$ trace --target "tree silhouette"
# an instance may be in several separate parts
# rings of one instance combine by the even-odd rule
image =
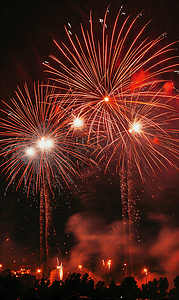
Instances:
[[[105,286],[105,282],[101,281],[98,281],[95,286],[94,295],[95,297],[93,298],[102,298],[106,296],[107,292],[107,288]]]
[[[175,300],[173,299],[178,300],[179,298],[179,274],[174,280],[174,288],[169,291],[169,299],[172,299]]]
[[[94,288],[94,281],[90,278],[88,273],[84,273],[86,274],[83,274],[80,284],[80,295],[91,296],[93,292]]]
[[[166,277],[160,277],[159,282],[158,280],[159,284],[159,290],[160,298],[166,298],[167,294],[167,292],[169,285],[168,281]]]
[[[133,277],[131,276],[127,277],[125,277],[125,278],[121,283],[120,288],[121,286],[121,292],[124,298],[128,299],[129,300],[137,299],[135,298],[139,296],[140,296],[140,289],[138,287],[137,283]]]
[[[177,291],[179,291],[179,275],[175,277],[177,278],[174,279],[174,285]]]
[[[120,291],[119,285],[118,287],[113,279],[112,279],[109,286],[110,288],[110,295],[114,297],[119,297]]]
[[[145,298],[157,299],[158,298],[159,284],[158,280],[154,278],[153,281],[149,281],[148,284],[143,284],[142,287],[142,296]]]
[[[80,292],[79,291],[80,282],[81,278],[81,274],[79,273],[74,272],[68,276],[65,281],[65,289],[67,296],[70,296],[72,293],[72,291]]]
[[[103,289],[105,285],[105,282],[101,281],[98,281],[95,286],[95,289]]]
[[[21,289],[21,285],[17,278],[15,277],[11,277],[11,274],[10,274],[5,277],[4,276],[0,276],[0,299],[12,300],[16,300],[18,295],[19,295]]]

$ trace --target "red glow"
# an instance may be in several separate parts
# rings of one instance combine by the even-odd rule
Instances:
[[[165,92],[169,93],[173,90],[174,86],[173,82],[169,81],[165,83],[163,87]]]
[[[156,137],[153,138],[153,143],[158,144],[159,144],[159,139]]]
[[[131,90],[133,90],[140,87],[143,83],[144,80],[146,76],[145,72],[142,70],[138,71],[138,72],[133,74],[132,76],[131,85]]]

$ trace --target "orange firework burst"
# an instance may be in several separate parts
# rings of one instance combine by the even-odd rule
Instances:
[[[5,103],[6,109],[1,111],[5,112],[6,117],[0,119],[1,133],[2,138],[0,141],[1,151],[0,155],[4,157],[4,161],[1,165],[2,171],[8,174],[7,179],[9,182],[7,187],[13,182],[17,182],[16,191],[21,185],[24,180],[24,185],[27,189],[27,197],[31,191],[35,192],[40,191],[40,257],[44,275],[47,271],[48,245],[48,232],[50,224],[50,201],[49,192],[53,193],[53,189],[61,186],[61,182],[69,183],[73,183],[72,179],[70,175],[79,175],[75,161],[87,162],[88,161],[82,150],[82,144],[76,144],[71,125],[74,121],[74,116],[72,113],[73,101],[69,101],[70,96],[68,92],[64,98],[58,97],[51,96],[55,93],[55,88],[38,84],[34,86],[33,98],[31,98],[27,85],[25,84],[23,93],[18,87],[18,92],[16,92],[16,98],[11,99],[11,104]],[[60,108],[57,112],[56,106]]]
[[[51,54],[51,58],[59,65],[59,69],[47,66],[55,82],[63,86],[64,89],[71,89],[71,92],[76,99],[79,105],[77,108],[79,115],[84,117],[89,125],[89,138],[94,131],[99,139],[102,132],[108,135],[108,139],[113,140],[113,136],[116,130],[119,131],[119,124],[124,122],[126,115],[126,106],[124,109],[123,97],[131,95],[133,93],[138,94],[138,90],[142,85],[143,89],[151,85],[153,79],[160,75],[175,69],[176,63],[171,64],[173,57],[169,54],[172,50],[173,43],[162,47],[158,50],[158,45],[161,40],[165,38],[165,34],[154,40],[149,41],[148,38],[143,39],[144,32],[147,25],[139,30],[133,39],[133,30],[136,25],[139,15],[131,21],[131,17],[127,17],[123,23],[119,25],[120,21],[121,9],[118,13],[111,30],[107,23],[108,8],[105,14],[104,19],[100,19],[101,31],[101,40],[96,40],[92,16],[90,12],[90,29],[85,31],[81,24],[82,40],[77,36],[70,33],[66,30],[71,46],[69,49],[63,42],[60,46],[55,40],[54,42],[67,60],[67,66],[59,59]],[[158,85],[163,80],[158,80]],[[142,94],[142,90],[140,90],[140,95]]]

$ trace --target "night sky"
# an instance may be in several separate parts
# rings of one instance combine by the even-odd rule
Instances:
[[[139,13],[143,10],[140,22],[144,25],[147,21],[152,20],[147,31],[150,38],[155,38],[167,30],[167,43],[179,40],[179,20],[178,16],[179,6],[178,0],[147,0],[102,1],[69,1],[1,1],[1,75],[1,99],[8,102],[13,95],[18,84],[21,88],[26,81],[31,86],[33,81],[46,81],[48,75],[44,71],[43,61],[49,61],[49,54],[60,55],[52,40],[54,38],[59,42],[63,41],[68,44],[68,40],[63,25],[71,24],[73,32],[80,33],[80,22],[88,27],[89,13],[92,9],[95,18],[103,18],[107,5],[110,4],[110,17],[114,19],[119,8],[123,4],[123,11],[126,15]],[[107,273],[100,261],[112,259],[112,267],[111,271],[116,281],[120,282],[124,275],[123,267],[122,250],[121,205],[119,178],[115,171],[115,161],[104,174],[103,166],[93,168],[85,167],[81,170],[84,176],[83,180],[75,179],[70,189],[65,186],[56,192],[55,198],[52,202],[52,222],[49,241],[51,266],[55,268],[57,256],[68,272],[77,271],[78,265],[82,264],[85,271],[90,273],[94,280],[106,279]],[[134,239],[132,248],[133,258],[133,272],[139,283],[144,282],[143,268],[146,267],[150,270],[149,279],[165,276],[169,279],[171,288],[172,281],[179,273],[179,173],[172,168],[168,170],[158,171],[155,176],[146,173],[146,180],[143,184],[134,170],[134,185],[133,192],[138,201],[138,206],[140,213],[138,232],[140,239]],[[32,195],[27,199],[25,191],[22,187],[16,193],[11,186],[4,197],[4,191],[6,187],[5,175],[1,173],[0,206],[0,263],[3,263],[3,268],[18,269],[22,266],[29,267],[35,272],[39,263],[39,195]],[[179,87],[179,74],[170,74],[169,79],[174,81],[175,88]]]

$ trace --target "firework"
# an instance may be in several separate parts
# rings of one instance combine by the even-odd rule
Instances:
[[[63,281],[63,266],[62,262],[59,266],[59,261],[57,257],[57,262],[58,266],[57,264],[57,269],[59,273],[59,277],[60,281]]]
[[[40,190],[40,253],[41,263],[46,263],[48,256],[48,231],[50,224],[50,192],[54,197],[54,189],[59,187],[64,183],[68,185],[73,183],[71,175],[79,176],[79,171],[76,166],[76,162],[86,162],[87,160],[82,150],[83,145],[77,144],[73,135],[74,129],[71,128],[74,121],[74,116],[72,113],[73,101],[69,101],[69,94],[61,99],[60,95],[54,99],[53,95],[55,91],[54,87],[45,86],[34,83],[34,92],[32,98],[31,97],[26,83],[22,92],[18,87],[18,92],[16,92],[16,98],[12,99],[10,104],[4,103],[6,109],[2,110],[6,117],[0,119],[1,133],[2,138],[0,141],[1,151],[0,155],[4,157],[1,166],[2,170],[7,174],[8,183],[7,188],[16,181],[16,190],[24,183],[28,197],[30,193],[36,193]]]
[[[121,11],[119,11],[112,27],[107,25],[108,8],[105,14],[104,19],[100,19],[100,40],[95,39],[98,32],[93,30],[93,24],[92,13],[90,13],[90,28],[86,32],[81,24],[81,37],[70,33],[65,27],[70,43],[70,48],[63,43],[60,45],[54,41],[67,62],[66,65],[63,61],[52,55],[50,56],[59,66],[55,68],[48,65],[47,71],[51,74],[51,79],[61,86],[66,90],[70,89],[72,94],[77,100],[77,105],[78,114],[84,118],[89,125],[89,138],[95,131],[98,143],[103,132],[108,138],[108,140],[112,140],[116,130],[119,132],[119,126],[126,117],[126,107],[121,99],[121,95],[137,94],[137,91],[140,86],[147,87],[160,75],[174,70],[177,64],[171,62],[174,58],[169,54],[173,49],[173,43],[159,48],[159,43],[165,38],[165,34],[154,40],[149,41],[149,38],[143,38],[146,26],[138,30],[137,34],[133,37],[139,15],[135,18],[127,17],[122,24],[120,23]],[[163,80],[158,79],[158,85]]]
[[[120,125],[119,131],[115,133],[115,139],[105,147],[107,152],[111,146],[113,149],[113,153],[110,158],[107,165],[108,165],[116,153],[120,153],[119,158],[119,165],[122,170],[126,168],[125,163],[128,159],[130,164],[136,166],[142,180],[144,179],[144,173],[147,169],[155,175],[156,174],[155,169],[157,168],[161,170],[163,168],[167,169],[169,165],[178,169],[177,165],[171,161],[175,158],[178,159],[179,149],[179,144],[178,133],[179,135],[178,122],[179,117],[178,113],[169,103],[172,97],[164,100],[161,93],[157,90],[153,96],[147,96],[151,89],[155,90],[155,86],[145,89],[145,96],[142,87],[141,90],[141,95],[139,90],[137,95],[134,94],[128,97],[121,95],[123,99],[123,106],[126,112],[125,117]]]
[[[58,67],[47,66],[52,80],[63,86],[65,91],[70,88],[72,96],[77,100],[76,113],[85,120],[89,127],[88,138],[95,137],[97,145],[103,149],[98,154],[104,153],[104,157],[109,157],[106,169],[114,157],[118,156],[121,191],[122,211],[124,235],[129,231],[129,242],[124,241],[124,248],[128,248],[132,238],[131,228],[138,215],[138,211],[134,211],[135,201],[132,196],[132,166],[135,165],[144,182],[144,172],[151,172],[155,175],[155,168],[166,168],[168,164],[176,167],[172,161],[174,157],[178,158],[178,130],[175,130],[171,123],[175,123],[178,119],[177,115],[169,104],[171,98],[166,91],[165,82],[162,78],[165,73],[173,72],[179,64],[175,63],[175,58],[172,54],[174,43],[161,46],[161,41],[166,37],[166,33],[153,40],[144,37],[145,29],[148,24],[138,30],[137,21],[140,14],[136,18],[126,17],[120,27],[121,9],[117,15],[112,30],[107,21],[108,8],[103,19],[100,19],[101,39],[96,39],[98,32],[93,32],[95,27],[93,23],[92,14],[90,14],[89,30],[85,31],[81,24],[81,30],[82,38],[66,30],[70,43],[70,48],[63,43],[59,45],[55,40],[55,43],[66,60],[66,64],[61,60],[51,55]],[[124,257],[124,261],[130,261],[128,257]]]

